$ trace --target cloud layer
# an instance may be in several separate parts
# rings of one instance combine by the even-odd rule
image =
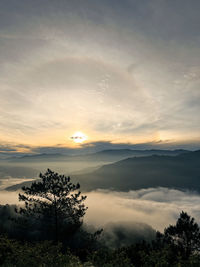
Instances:
[[[86,193],[87,197],[86,203],[89,208],[86,215],[85,221],[90,224],[100,227],[103,227],[109,223],[128,224],[141,223],[145,223],[157,230],[162,230],[170,224],[174,224],[180,213],[183,210],[187,212],[194,217],[199,223],[200,219],[200,196],[194,192],[186,192],[164,188],[151,188],[142,190],[132,191],[126,193],[122,192],[98,191]],[[9,192],[1,191],[0,200],[0,204],[15,204],[18,198],[16,192]]]
[[[41,1],[10,0],[0,2],[1,15],[0,22],[1,26],[0,35],[0,69],[1,73],[0,86],[1,99],[0,104],[0,138],[5,142],[10,142],[45,145],[70,143],[68,137],[78,130],[86,132],[91,141],[104,140],[113,140],[117,142],[144,142],[151,140],[185,140],[199,138],[199,103],[200,97],[199,88],[200,76],[199,45],[199,31],[200,21],[198,12],[200,5],[199,1],[176,0],[172,2],[154,0],[149,2],[145,1],[127,0],[122,2],[81,0],[55,2],[49,0]]]
[[[44,154],[42,153],[52,154],[61,153],[59,154],[77,155],[91,153],[93,153],[104,150],[115,149],[127,149],[140,150],[163,149],[169,149],[173,150],[177,149],[196,150],[200,149],[200,144],[199,140],[193,140],[189,139],[191,140],[177,142],[172,140],[166,140],[162,141],[162,140],[147,142],[136,143],[124,142],[118,142],[120,143],[109,141],[95,141],[91,142],[90,139],[87,143],[83,143],[76,147],[67,146],[64,144],[59,144],[51,146],[37,146],[27,145],[12,143],[5,143],[2,141],[3,145],[0,145],[0,158],[6,158],[14,156],[18,156],[18,157],[29,154]]]
[[[165,188],[149,188],[140,190],[127,192],[121,192],[105,191],[101,190],[85,193],[87,196],[86,205],[89,207],[85,217],[84,222],[89,225],[96,228],[103,228],[104,230],[102,238],[107,245],[113,247],[117,247],[123,245],[128,245],[134,242],[137,242],[142,239],[151,240],[155,237],[155,230],[163,231],[165,227],[175,223],[181,211],[185,211],[190,215],[194,217],[198,224],[200,221],[200,195],[194,192],[185,192],[177,190]],[[1,191],[0,198],[0,204],[14,204],[18,203],[18,193]]]
[[[200,217],[200,197],[198,194],[191,192],[186,192],[165,188],[151,188],[142,190],[132,191],[125,193],[120,192],[100,191],[87,193],[88,197],[87,203],[89,207],[86,218],[87,222],[100,226],[115,222],[116,223],[122,224],[122,222],[137,223],[145,223],[157,230],[161,231],[170,224],[174,224],[182,210],[187,212],[195,218],[199,223]]]

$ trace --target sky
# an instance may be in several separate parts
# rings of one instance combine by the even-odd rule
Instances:
[[[200,56],[200,18],[199,14],[200,6],[199,0],[90,0],[0,0],[0,151],[28,151],[39,148],[79,148],[85,146],[97,146],[101,144],[110,147],[145,144],[151,146],[163,144],[164,147],[176,146],[199,148],[200,141]],[[86,140],[82,143],[74,143],[74,133],[81,132]]]

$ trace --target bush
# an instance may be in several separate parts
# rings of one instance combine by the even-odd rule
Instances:
[[[55,245],[48,241],[33,243],[22,243],[12,239],[8,239],[7,237],[0,237],[0,265],[6,267],[6,266],[27,267],[27,266],[36,267],[40,266],[43,267],[48,266],[78,267],[82,265],[79,259],[75,256],[71,254],[69,250],[62,254],[61,248],[61,244]]]

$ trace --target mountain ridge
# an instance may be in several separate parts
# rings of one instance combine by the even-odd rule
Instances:
[[[105,189],[113,189],[119,191],[126,191],[152,187],[166,187],[183,189],[200,190],[200,149],[199,151],[189,152],[175,156],[158,155],[154,155],[143,157],[133,157],[124,159],[110,164],[106,164],[91,172],[85,174],[71,175],[73,181],[81,183],[81,188],[86,191],[88,190]],[[7,187],[7,190],[16,190],[17,186]]]
[[[112,160],[111,161],[120,159],[124,157],[134,156],[143,157],[141,156],[146,156],[154,154],[167,155],[176,155],[189,152],[189,150],[175,149],[177,150],[162,150],[157,149],[145,150],[123,149],[110,149],[108,150],[104,150],[93,153],[89,153],[78,155],[70,155],[59,153],[47,153],[24,155],[20,157],[10,157],[3,160],[6,160],[12,162],[16,162],[35,161],[39,160],[48,161],[48,160],[55,161],[89,161],[87,160],[95,161],[102,160],[106,159],[106,161]]]

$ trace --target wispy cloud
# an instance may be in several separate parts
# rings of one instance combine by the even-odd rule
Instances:
[[[200,63],[198,58],[199,50],[199,29],[200,21],[198,11],[200,5],[198,1],[189,2],[185,0],[171,2],[154,0],[149,2],[143,1],[128,0],[118,3],[114,1],[78,1],[57,3],[48,0],[43,3],[39,1],[9,1],[0,3],[1,16],[0,21],[1,26],[0,35],[1,46],[0,51],[0,69],[1,73],[0,86],[0,122],[1,138],[10,141],[21,143],[21,140],[32,145],[43,144],[47,145],[68,142],[67,137],[77,130],[85,131],[93,141],[122,139],[130,142],[159,139],[174,139],[178,141],[199,138],[199,109],[198,101],[200,97],[199,88],[200,82],[199,75]]]
[[[183,141],[178,143],[176,140],[155,140],[157,141],[146,142],[133,144],[135,143],[117,142],[117,143],[110,141],[98,141],[83,143],[78,147],[67,146],[64,144],[59,144],[51,146],[33,146],[21,144],[11,143],[6,143],[1,141],[0,149],[0,153],[7,152],[11,155],[15,155],[16,153],[24,155],[25,154],[43,154],[41,153],[54,154],[56,153],[72,155],[82,154],[93,153],[104,150],[113,149],[131,149],[135,150],[156,149],[169,149],[173,150],[178,149],[197,150],[200,149],[200,140],[190,140],[187,142]]]

